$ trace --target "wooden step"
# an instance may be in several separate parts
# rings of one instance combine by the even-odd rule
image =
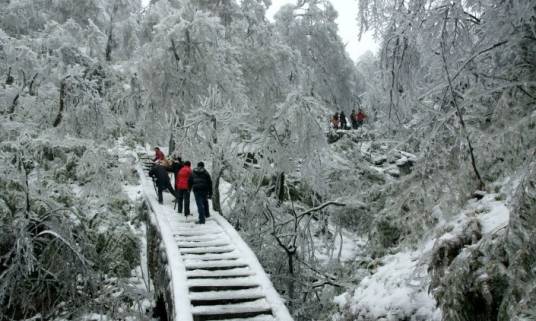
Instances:
[[[240,290],[226,290],[218,291],[196,292],[192,292],[188,295],[191,301],[218,301],[223,300],[246,299],[251,299],[249,300],[264,298],[265,296],[261,287],[256,287],[248,289]]]
[[[202,254],[209,253],[224,253],[231,252],[235,249],[234,248],[230,246],[221,246],[217,247],[209,247],[189,248],[180,248],[179,250],[181,254],[194,253]]]
[[[248,317],[252,317],[260,314],[264,314],[271,313],[271,307],[265,299],[261,299],[253,301],[244,303],[229,304],[223,305],[201,306],[196,306],[192,307],[192,313],[194,316],[199,315],[227,315],[231,317],[237,316],[238,317],[242,314]],[[219,318],[215,320],[221,319]]]
[[[187,284],[189,288],[200,287],[216,287],[223,288],[230,287],[228,288],[239,287],[255,287],[259,286],[257,280],[253,277],[242,277],[238,278],[226,278],[220,279],[216,278],[196,279],[188,279]]]
[[[221,230],[213,232],[206,232],[199,230],[185,230],[183,231],[173,231],[173,234],[178,237],[189,236],[203,236],[208,235],[224,237],[226,235]]]
[[[238,259],[242,256],[236,251],[232,251],[234,252],[221,253],[209,254],[185,254],[181,255],[185,261],[202,261],[223,260]]]
[[[178,240],[185,242],[204,242],[222,240],[227,240],[227,236],[215,235],[183,235],[173,234],[173,235],[177,241]]]
[[[248,266],[247,262],[242,260],[219,260],[217,261],[185,261],[184,264],[187,270],[204,269],[222,269]]]
[[[216,240],[201,242],[193,242],[183,241],[183,240],[179,238],[177,242],[177,245],[182,248],[186,248],[205,247],[209,247],[228,246],[229,242],[225,240]]]
[[[237,268],[221,270],[204,270],[200,269],[190,270],[186,271],[186,276],[189,278],[204,278],[233,277],[250,276],[255,275],[255,272],[248,267],[244,267],[242,268]]]
[[[209,227],[204,227],[203,224],[197,224],[193,223],[192,227],[188,227],[186,228],[181,226],[179,227],[172,227],[173,233],[176,235],[191,235],[187,233],[190,233],[195,232],[197,236],[198,233],[210,235],[215,234],[221,233],[223,232],[221,228]]]
[[[278,321],[271,315],[266,315],[262,314],[264,315],[258,315],[254,317],[238,318],[228,319],[224,319],[226,321]],[[222,319],[218,320],[210,318],[205,320],[208,321],[221,321]]]

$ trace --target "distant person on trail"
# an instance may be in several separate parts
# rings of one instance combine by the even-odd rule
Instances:
[[[353,109],[351,114],[350,117],[351,124],[353,129],[357,129],[358,125],[357,120],[357,112],[356,114],[355,109]]]
[[[358,127],[361,127],[363,124],[366,117],[367,117],[365,113],[360,109],[356,117],[357,119],[357,123]]]
[[[155,158],[154,156],[153,162],[160,161],[165,159],[165,155],[164,154],[160,149],[159,147],[155,147],[154,149],[155,153]]]
[[[340,127],[341,129],[345,129],[346,131],[347,127],[347,120],[345,115],[343,111],[342,110],[339,117],[340,119]]]
[[[169,176],[166,167],[160,164],[161,163],[156,163],[149,172],[150,176],[156,179],[157,192],[158,196],[158,202],[163,205],[163,198],[162,191],[167,190],[176,198],[175,192],[171,185]]]
[[[205,218],[210,217],[208,201],[209,198],[212,198],[212,183],[210,175],[206,170],[203,162],[199,162],[196,167],[192,172],[192,174],[189,179],[189,185],[192,189],[194,193],[195,200],[199,215],[199,221],[195,224],[205,224]]]
[[[339,118],[338,113],[335,113],[332,117],[330,121],[331,123],[332,128],[334,129],[338,129],[339,125]]]
[[[189,180],[192,174],[191,165],[191,161],[185,161],[175,177],[175,187],[177,195],[178,207],[178,213],[182,213],[184,209],[185,216],[190,216],[190,189]]]

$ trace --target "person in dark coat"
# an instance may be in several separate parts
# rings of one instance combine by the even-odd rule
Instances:
[[[353,129],[357,129],[358,127],[357,118],[357,114],[355,110],[356,109],[354,109],[351,114],[350,117],[351,124]]]
[[[192,174],[191,165],[191,161],[186,161],[175,176],[175,188],[177,193],[178,207],[178,213],[182,213],[183,208],[185,216],[190,216],[190,206],[189,208],[190,200],[190,189],[189,180]]]
[[[343,111],[341,111],[339,118],[340,116],[340,129],[342,129],[346,130],[347,128],[347,120],[345,115]]]
[[[158,196],[158,202],[163,205],[163,198],[162,191],[167,190],[176,198],[175,192],[171,184],[170,179],[166,167],[162,166],[162,165],[157,163],[153,166],[149,172],[150,176],[156,179],[157,190]]]
[[[189,185],[193,190],[196,203],[199,215],[199,221],[195,224],[205,224],[205,218],[210,216],[209,210],[208,199],[212,197],[212,183],[210,175],[206,170],[203,162],[199,162],[196,168],[192,172],[192,174],[189,179]]]
[[[180,169],[184,166],[184,163],[182,162],[182,158],[178,156],[174,156],[173,160],[167,170],[170,172],[172,172],[174,174],[174,178],[175,184],[177,181],[178,173]],[[175,189],[177,192],[177,188],[175,185]]]

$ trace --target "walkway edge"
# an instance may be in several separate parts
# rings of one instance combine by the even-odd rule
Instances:
[[[257,278],[266,295],[266,299],[271,307],[274,318],[278,321],[294,321],[283,301],[265,272],[256,255],[246,243],[239,234],[229,222],[217,212],[211,210],[211,216],[217,223],[223,227],[223,229],[234,243],[237,249],[244,255],[247,262],[250,263],[250,267],[257,273]]]
[[[186,269],[181,260],[175,258],[180,258],[181,256],[176,245],[169,223],[165,215],[160,214],[156,211],[160,205],[145,193],[145,188],[143,188],[143,196],[151,211],[153,217],[162,237],[167,257],[170,276],[171,282],[170,286],[174,304],[173,321],[193,321],[193,317],[191,311],[191,306],[189,298],[189,294],[186,287],[181,285],[187,284]],[[136,156],[136,168],[142,187],[148,184],[151,185],[146,178],[138,159]]]

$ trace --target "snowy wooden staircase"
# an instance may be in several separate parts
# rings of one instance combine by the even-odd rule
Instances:
[[[152,210],[151,219],[158,230],[161,243],[165,249],[167,267],[166,272],[170,274],[168,286],[172,288],[166,307],[168,320],[203,321],[225,320],[230,321],[292,321],[291,316],[252,251],[228,222],[220,214],[212,212],[205,225],[196,225],[197,215],[195,202],[191,202],[192,216],[187,217],[177,214],[173,209],[172,198],[164,196],[164,206],[157,203],[152,183],[147,177],[147,171],[150,167],[150,159],[139,154],[140,165],[138,169],[143,187],[146,202]]]

